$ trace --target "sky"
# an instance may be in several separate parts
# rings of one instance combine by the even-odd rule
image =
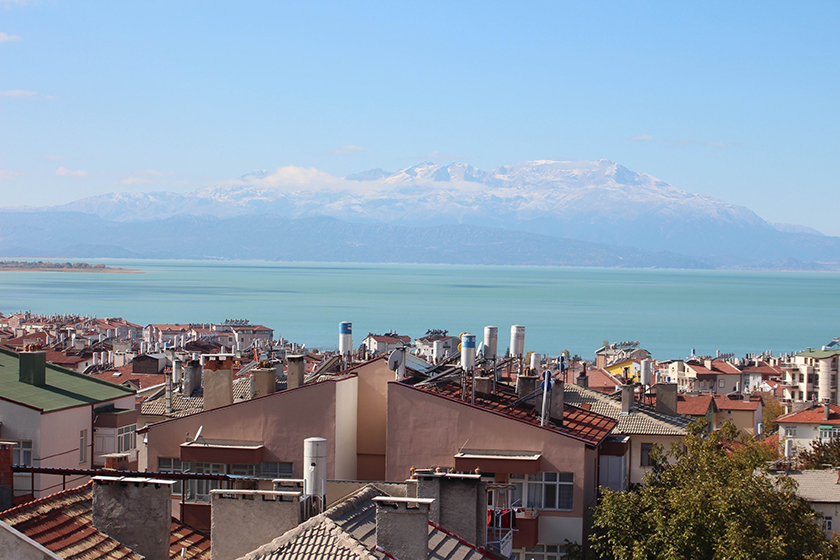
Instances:
[[[192,190],[236,178],[253,170],[291,165],[316,168],[337,177],[377,167],[393,171],[424,161],[466,162],[483,169],[529,160],[613,160],[637,172],[648,173],[679,188],[749,207],[769,221],[807,225],[830,235],[840,235],[837,204],[840,141],[840,2],[470,2],[125,2],[0,0],[0,206],[47,206],[114,191]]]

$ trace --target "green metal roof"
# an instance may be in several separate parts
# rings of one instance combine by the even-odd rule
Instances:
[[[43,388],[19,381],[19,358],[17,353],[0,348],[0,397],[47,412],[88,404],[94,404],[134,394],[134,390],[48,363],[46,365],[46,384]]]
[[[819,359],[832,357],[835,356],[840,355],[840,350],[836,349],[827,350],[817,349],[812,349],[807,351],[801,352],[796,356],[810,357]]]

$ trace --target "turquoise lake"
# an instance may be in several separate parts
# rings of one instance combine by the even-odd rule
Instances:
[[[0,312],[72,313],[123,317],[137,324],[183,322],[218,322],[234,318],[247,318],[275,329],[275,334],[313,348],[336,348],[339,321],[352,321],[356,347],[368,332],[382,333],[391,329],[417,338],[432,328],[448,329],[451,333],[474,332],[481,341],[484,325],[498,325],[500,353],[508,347],[510,324],[526,325],[525,349],[555,355],[564,349],[590,358],[603,341],[639,340],[658,359],[682,358],[694,347],[698,354],[790,351],[821,346],[840,334],[840,273],[741,271],[713,271],[379,264],[110,260],[91,261],[142,270],[143,274],[107,274],[35,272],[0,272]]]

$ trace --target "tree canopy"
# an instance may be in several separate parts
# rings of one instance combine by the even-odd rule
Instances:
[[[738,442],[738,430],[728,423],[720,430],[704,435],[705,421],[693,424],[682,448],[674,446],[667,453],[656,448],[652,455],[655,465],[642,486],[634,491],[605,492],[594,514],[591,540],[594,551],[603,558],[626,560],[796,559],[839,558],[837,543],[826,540],[816,521],[818,516],[807,503],[795,495],[795,483],[789,478],[776,478],[755,472],[778,454],[772,447],[756,441]]]

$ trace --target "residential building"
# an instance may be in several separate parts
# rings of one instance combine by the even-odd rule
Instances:
[[[763,406],[760,397],[745,395],[714,395],[717,411],[715,422],[715,429],[720,429],[727,422],[732,422],[744,435],[757,435],[762,421]]]
[[[814,510],[822,516],[814,519],[821,527],[827,539],[831,539],[840,532],[840,506],[840,483],[838,479],[839,471],[835,468],[820,470],[803,470],[785,471],[777,474],[792,478],[797,483],[796,494],[808,502]]]
[[[383,335],[370,333],[366,336],[362,343],[369,353],[373,355],[380,355],[392,351],[398,347],[408,347],[411,343],[411,337],[406,335],[400,335],[395,332],[389,332]]]
[[[709,430],[715,429],[718,410],[714,396],[709,394],[679,394],[677,397],[677,412],[694,420],[703,419],[707,421],[709,426]]]
[[[744,391],[744,384],[741,370],[726,360],[705,358],[672,363],[673,368],[677,371],[677,380],[680,390],[684,392],[706,392],[723,395]]]
[[[105,465],[104,454],[123,453],[128,463],[136,464],[135,427],[136,417],[134,390],[87,376],[46,362],[46,353],[40,350],[16,353],[0,349],[0,436],[3,440],[15,442],[14,461],[18,465],[42,467],[88,468]],[[74,476],[65,479],[56,475],[20,473],[15,475],[14,493],[17,498],[34,493],[35,499],[51,493],[66,485],[71,487],[83,483],[87,478]]]
[[[775,420],[779,427],[779,438],[792,440],[795,449],[804,449],[810,446],[813,441],[817,439],[825,441],[835,437],[840,437],[840,406],[832,404],[828,405],[824,404],[820,405],[812,402],[804,404],[804,408],[780,416]]]
[[[803,402],[828,399],[831,404],[838,404],[837,395],[837,384],[838,362],[840,362],[840,349],[835,348],[818,350],[809,348],[804,352],[800,352],[793,357],[793,361],[783,364],[782,369],[784,373],[782,377],[783,398],[785,402]],[[821,387],[821,379],[824,379],[829,387]]]
[[[437,345],[439,353],[437,357],[441,359],[447,356],[453,355],[458,351],[458,347],[460,343],[460,338],[456,336],[449,336],[446,330],[431,329],[427,331],[426,335],[415,340],[415,353],[420,357],[431,362],[436,357],[435,352],[435,345]]]
[[[266,347],[273,338],[273,330],[267,327],[260,325],[238,325],[229,327],[233,334],[235,350],[239,351],[243,351],[249,348],[253,348]]]

